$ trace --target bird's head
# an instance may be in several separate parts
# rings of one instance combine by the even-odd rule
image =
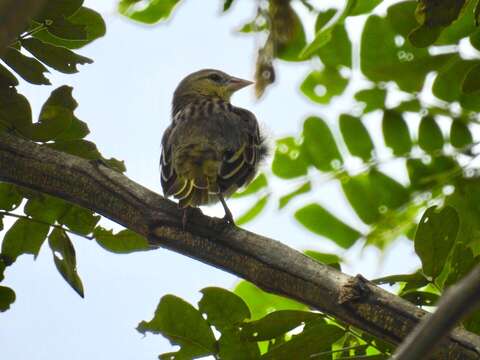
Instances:
[[[221,71],[212,69],[205,69],[193,73],[184,78],[177,87],[173,99],[185,96],[211,96],[218,97],[228,102],[233,93],[240,89],[252,84],[253,82],[235,77],[229,75]]]

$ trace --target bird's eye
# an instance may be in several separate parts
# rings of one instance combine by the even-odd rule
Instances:
[[[213,73],[209,75],[208,78],[213,81],[218,82],[223,82],[223,78],[218,74],[217,73]]]

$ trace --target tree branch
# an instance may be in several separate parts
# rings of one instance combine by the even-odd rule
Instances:
[[[408,302],[376,286],[359,276],[351,277],[325,265],[321,264],[277,241],[228,225],[223,225],[214,219],[196,213],[190,218],[187,230],[182,230],[182,213],[174,203],[130,180],[121,174],[95,163],[73,156],[3,133],[0,137],[0,180],[23,186],[67,200],[92,210],[148,238],[152,247],[164,247],[224,270],[248,280],[265,290],[297,300],[393,344],[398,344],[407,336],[427,313]],[[457,328],[448,337],[447,341],[443,343],[435,359],[480,359],[480,337]]]
[[[4,54],[5,49],[12,43],[25,28],[30,20],[42,7],[46,0],[2,0],[0,3],[0,56]]]
[[[425,318],[405,340],[398,348],[392,359],[399,360],[417,360],[425,359],[442,339],[459,321],[478,307],[480,300],[480,266],[477,266],[461,281],[447,290],[438,303],[438,307],[434,314]]]

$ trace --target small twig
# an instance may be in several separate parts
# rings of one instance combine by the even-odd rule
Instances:
[[[41,224],[47,225],[64,231],[81,237],[85,238],[89,240],[93,240],[95,238],[92,236],[90,236],[79,233],[64,227],[60,225],[55,224],[51,224],[47,222],[33,218],[28,216],[17,214],[12,213],[4,211],[0,211],[0,216],[5,216],[14,217],[19,219],[23,219],[27,220]]]
[[[375,349],[384,355],[389,355],[389,353],[387,353],[378,348],[371,340],[366,339],[360,335],[358,334],[349,326],[346,329],[349,333],[358,339],[365,342],[367,345]]]
[[[426,359],[431,352],[437,348],[435,345],[463,318],[477,308],[480,303],[480,266],[476,266],[463,280],[449,288],[441,298],[438,304],[438,307],[434,314],[427,316],[414,330],[397,349],[391,359],[398,360],[417,360]]]
[[[325,351],[317,353],[310,355],[310,358],[313,358],[321,356],[340,352],[348,350],[350,350],[362,348],[366,346],[368,346],[368,344],[360,344],[362,345],[358,345],[346,347],[334,350]]]
[[[11,47],[20,42],[21,43],[23,39],[27,38],[29,36],[33,35],[38,32],[39,32],[48,28],[46,21],[45,22],[33,29],[21,35],[13,42],[8,46]]]

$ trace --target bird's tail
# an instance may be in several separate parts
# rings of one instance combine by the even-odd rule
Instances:
[[[217,150],[208,144],[193,144],[184,146],[176,150],[174,157],[174,165],[177,176],[177,180],[173,186],[171,193],[175,198],[179,199],[179,203],[180,207],[195,206],[206,204],[214,200],[219,191],[217,180],[219,169],[221,165],[221,160],[220,155]]]

